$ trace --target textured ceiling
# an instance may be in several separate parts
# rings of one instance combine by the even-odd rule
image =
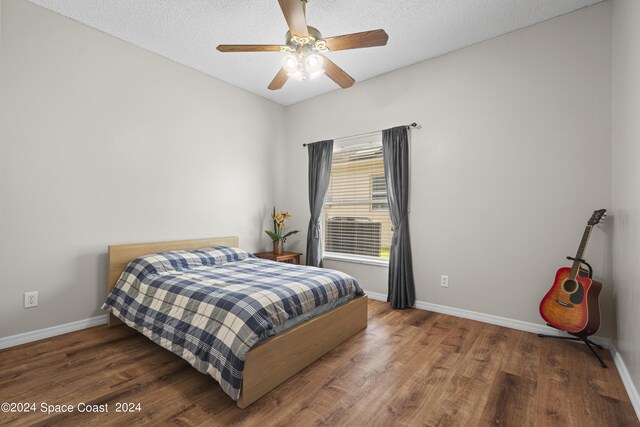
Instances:
[[[290,79],[280,91],[270,91],[266,88],[281,66],[282,53],[220,53],[214,48],[219,44],[282,44],[287,27],[277,0],[29,0],[37,4],[114,36],[284,105],[288,105],[335,90],[341,90],[324,75],[306,83]],[[389,35],[388,46],[346,51],[328,52],[328,56],[359,82],[405,66],[596,3],[602,0],[310,0],[307,6],[307,23],[319,29],[325,37],[380,28],[384,28]]]

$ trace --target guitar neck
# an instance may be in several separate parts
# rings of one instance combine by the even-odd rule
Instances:
[[[582,258],[589,238],[593,227],[592,225],[587,225],[585,228],[575,259],[573,263],[570,275],[571,280],[572,278],[574,281],[578,274],[580,265],[580,261]]]

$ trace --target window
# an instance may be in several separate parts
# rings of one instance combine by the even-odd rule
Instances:
[[[388,262],[392,228],[388,207],[382,152],[381,136],[378,132],[374,137],[369,136],[363,141],[361,137],[358,141],[335,141],[331,173],[327,197],[324,207],[323,222],[325,257],[365,262],[384,263]]]

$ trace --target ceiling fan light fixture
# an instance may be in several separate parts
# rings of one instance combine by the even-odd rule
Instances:
[[[322,69],[323,61],[323,57],[320,55],[314,53],[309,55],[305,58],[305,62],[306,68],[309,73],[313,73]]]
[[[294,54],[290,54],[292,55],[287,55],[283,60],[283,67],[287,73],[292,74],[298,72],[301,64],[299,58]]]
[[[324,72],[323,68],[324,58],[315,52],[301,49],[284,57],[283,60],[283,68],[289,77],[299,80],[308,80],[316,77]]]
[[[319,69],[315,71],[309,73],[309,78],[312,80],[321,75],[324,74],[324,70],[323,69]]]

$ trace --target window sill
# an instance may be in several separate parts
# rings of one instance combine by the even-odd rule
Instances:
[[[377,259],[373,258],[354,255],[341,254],[337,253],[325,253],[323,257],[324,260],[338,261],[354,263],[359,264],[371,265],[383,267],[388,267],[389,263],[388,259]]]

